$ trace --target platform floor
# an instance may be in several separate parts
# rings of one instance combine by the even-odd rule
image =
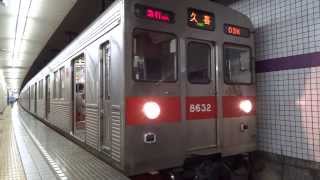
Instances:
[[[7,108],[4,113],[0,116],[0,179],[2,180],[9,179],[13,179],[22,180],[26,179],[26,174],[25,174],[20,155],[17,143],[15,136],[13,125],[11,119],[11,112],[9,108]]]
[[[48,180],[63,179],[88,180],[93,179],[128,180],[128,178],[121,173],[75,144],[46,126],[42,123],[26,112],[17,105],[15,104],[13,108],[7,107],[4,113],[0,116],[0,180],[26,180]]]
[[[130,180],[117,170],[116,170],[86,151],[76,144],[70,141],[45,125],[26,112],[17,105],[12,108],[7,107],[4,113],[0,115],[0,180],[62,180],[66,179],[79,180]],[[294,163],[289,165],[284,163],[260,156],[255,161],[260,170],[255,173],[254,180],[320,180],[320,170],[316,169],[311,169],[299,167]],[[237,176],[233,175],[231,180],[247,180],[247,176]]]

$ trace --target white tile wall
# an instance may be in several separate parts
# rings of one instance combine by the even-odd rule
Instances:
[[[257,88],[258,130],[258,144],[260,149],[266,151],[304,159],[317,161],[320,162],[320,77],[320,67],[309,68],[262,73],[257,74]]]
[[[258,139],[258,145],[260,150],[271,152],[292,157],[320,162],[320,67],[307,68],[261,73],[257,74],[257,97]],[[291,56],[316,52],[320,52],[320,0],[241,0],[231,5],[231,7],[245,14],[250,17],[256,29],[256,51],[257,61],[266,60],[275,58]]]
[[[320,51],[320,0],[241,0],[231,5],[231,7],[250,17],[256,29],[256,50],[257,60],[263,60],[280,57],[283,57]]]

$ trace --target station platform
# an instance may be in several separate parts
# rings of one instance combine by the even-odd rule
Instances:
[[[94,179],[121,180],[128,180],[128,178],[118,171],[77,145],[43,124],[21,108],[16,103],[12,108],[8,107],[0,117],[0,180],[52,180],[59,179],[63,180],[67,179],[84,180]]]
[[[65,180],[69,179],[76,180],[129,180],[129,178],[96,157],[79,146],[45,125],[15,104],[13,107],[7,107],[3,114],[0,114],[0,180]],[[258,161],[262,164],[264,164],[262,169],[256,172],[254,180],[316,180],[320,179],[320,172],[318,168],[305,168],[300,166],[296,161],[290,160],[291,164],[282,162],[273,157],[266,157],[259,155]],[[233,174],[231,180],[248,180],[246,176],[239,176]]]

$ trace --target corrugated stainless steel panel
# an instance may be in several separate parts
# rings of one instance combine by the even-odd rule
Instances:
[[[87,104],[86,107],[86,129],[86,143],[90,146],[96,149],[98,149],[99,143],[99,122],[98,105],[96,104]]]
[[[112,117],[111,120],[111,155],[112,159],[120,163],[121,159],[121,110],[120,106],[116,105],[112,105],[111,112]]]
[[[44,119],[45,113],[45,101],[41,99],[41,100],[38,101],[38,103],[37,108],[38,106],[37,110],[37,114],[39,117]]]
[[[34,103],[35,103],[33,99],[31,99],[30,102],[30,107],[29,111],[33,113],[34,113]]]
[[[70,132],[71,131],[72,113],[72,107],[70,102],[68,102],[60,100],[55,100],[51,102],[51,110],[49,118],[50,123],[51,123],[66,132]]]

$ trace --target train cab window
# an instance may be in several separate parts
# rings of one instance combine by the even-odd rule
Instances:
[[[171,34],[165,33],[148,31],[144,30],[135,30],[133,35],[134,37],[134,52],[133,69],[134,79],[138,81],[152,81],[156,82],[160,81],[167,82],[173,82],[177,80],[177,41],[175,36]]]
[[[208,44],[196,42],[191,42],[188,44],[187,51],[187,70],[189,83],[190,82],[194,84],[204,84],[209,83],[211,79],[210,76],[210,66],[211,52],[211,48]]]
[[[224,53],[225,79],[226,83],[239,84],[248,84],[252,83],[252,74],[250,49],[249,47],[234,45],[225,45],[224,48]]]

